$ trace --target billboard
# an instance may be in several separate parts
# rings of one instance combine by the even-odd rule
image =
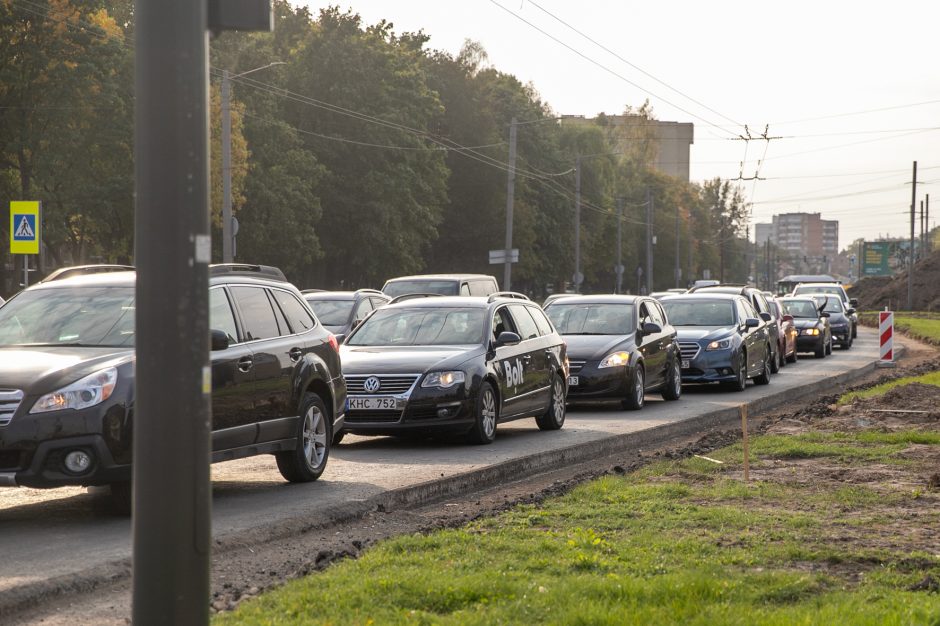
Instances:
[[[907,267],[910,247],[910,241],[906,240],[902,241],[884,241],[864,242],[862,252],[861,277],[870,276],[891,276]]]

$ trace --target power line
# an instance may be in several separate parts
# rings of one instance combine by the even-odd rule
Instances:
[[[794,124],[799,123],[837,118],[864,114],[869,113],[880,112],[899,109],[926,105],[940,103],[940,100],[931,100],[918,102],[872,109],[813,117],[777,122],[773,123],[777,125]]]
[[[690,101],[727,120],[736,126],[741,127],[741,123],[717,111],[658,78],[620,55],[576,28],[564,20],[544,8],[533,0],[529,0],[529,3],[555,20],[621,61],[676,93],[684,97]]]
[[[919,131],[908,132],[887,137],[881,137],[859,141],[822,147],[798,152],[790,153],[771,158],[770,160],[775,160],[830,150],[864,144],[895,139],[925,132],[930,132],[936,130],[940,130],[940,127],[923,131]]]
[[[612,75],[647,94],[657,98],[663,102],[684,113],[702,121],[707,124],[727,134],[732,134],[721,126],[710,121],[683,108],[675,104],[669,100],[646,89],[617,72],[590,57],[529,21],[501,4],[495,0],[488,0],[493,4],[567,49]]]

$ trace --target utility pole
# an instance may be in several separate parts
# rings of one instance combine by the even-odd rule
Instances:
[[[583,274],[581,273],[580,256],[580,221],[581,199],[581,158],[579,155],[576,160],[576,177],[575,200],[575,222],[574,237],[575,259],[575,272],[573,278],[576,293],[580,293],[580,286],[583,281]]]
[[[653,289],[653,263],[652,240],[652,216],[653,200],[649,186],[646,189],[646,286],[647,294],[652,293]]]
[[[925,226],[926,230],[925,239],[925,254],[929,254],[931,246],[931,241],[929,221],[929,194],[926,194],[925,207]]]
[[[920,211],[919,215],[920,227],[920,251],[919,258],[924,258],[925,238],[924,201],[922,199],[920,202]]]
[[[678,288],[680,285],[681,276],[680,259],[680,207],[677,203],[676,209],[675,232],[675,263],[674,274],[675,282],[674,287]]]
[[[235,254],[235,226],[236,222],[232,210],[232,169],[231,103],[231,79],[236,78],[277,65],[285,65],[284,61],[276,61],[232,76],[228,70],[223,70],[221,89],[221,139],[222,161],[222,185],[223,189],[222,208],[222,257],[224,263],[233,263]]]
[[[908,287],[907,310],[913,310],[913,295],[912,280],[914,265],[914,248],[915,226],[916,193],[917,179],[917,162],[913,161],[913,166],[912,191],[912,199],[910,207],[910,246],[909,257],[908,280]]]
[[[507,192],[506,227],[505,255],[504,272],[504,289],[508,291],[511,290],[511,281],[512,261],[511,257],[513,233],[513,214],[515,169],[516,151],[517,121],[516,117],[512,117],[510,126],[509,149],[509,162]]]
[[[616,282],[615,293],[620,294],[622,290],[623,265],[622,264],[622,232],[623,210],[623,197],[617,197],[617,233],[616,256],[616,263],[615,270]]]

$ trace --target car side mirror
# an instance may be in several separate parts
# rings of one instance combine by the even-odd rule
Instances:
[[[760,320],[756,318],[747,318],[745,321],[745,328],[755,328],[760,326]]]
[[[515,345],[521,342],[521,337],[517,333],[509,331],[502,331],[496,339],[495,344],[496,347],[511,345]]]
[[[856,298],[852,298],[848,300],[851,307],[858,307],[858,299]]]
[[[761,319],[766,322],[770,322],[773,318],[770,313],[766,312],[761,312],[759,313],[760,319]]]
[[[646,322],[642,324],[641,329],[643,334],[656,334],[662,332],[662,328],[658,324],[651,322]]]
[[[782,320],[785,322],[792,322],[794,321],[794,317],[790,314],[786,314],[782,316]]]
[[[852,315],[856,313],[856,309],[854,308],[849,308],[846,310],[846,314],[848,315]]]
[[[830,313],[823,311],[821,312],[820,313],[820,317],[830,318]]]
[[[212,329],[210,332],[210,339],[211,351],[217,351],[226,350],[229,346],[229,341],[227,333],[221,330]]]

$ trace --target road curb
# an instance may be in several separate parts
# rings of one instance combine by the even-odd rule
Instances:
[[[264,524],[247,530],[233,531],[214,538],[213,557],[238,549],[259,545],[360,518],[369,513],[425,504],[465,493],[493,487],[561,467],[621,453],[639,452],[646,448],[658,447],[689,436],[740,426],[740,404],[679,421],[634,432],[611,436],[558,449],[545,451],[447,477],[387,491],[365,499],[317,510],[273,523]],[[39,602],[92,592],[96,589],[131,579],[131,558],[122,558],[80,571],[6,589],[0,598],[0,621],[37,606]],[[747,399],[747,390],[740,395],[750,416],[757,416],[790,402],[840,390],[875,370],[875,361],[861,367],[798,387],[785,389],[761,398]],[[899,345],[898,356],[903,355],[904,345]]]

